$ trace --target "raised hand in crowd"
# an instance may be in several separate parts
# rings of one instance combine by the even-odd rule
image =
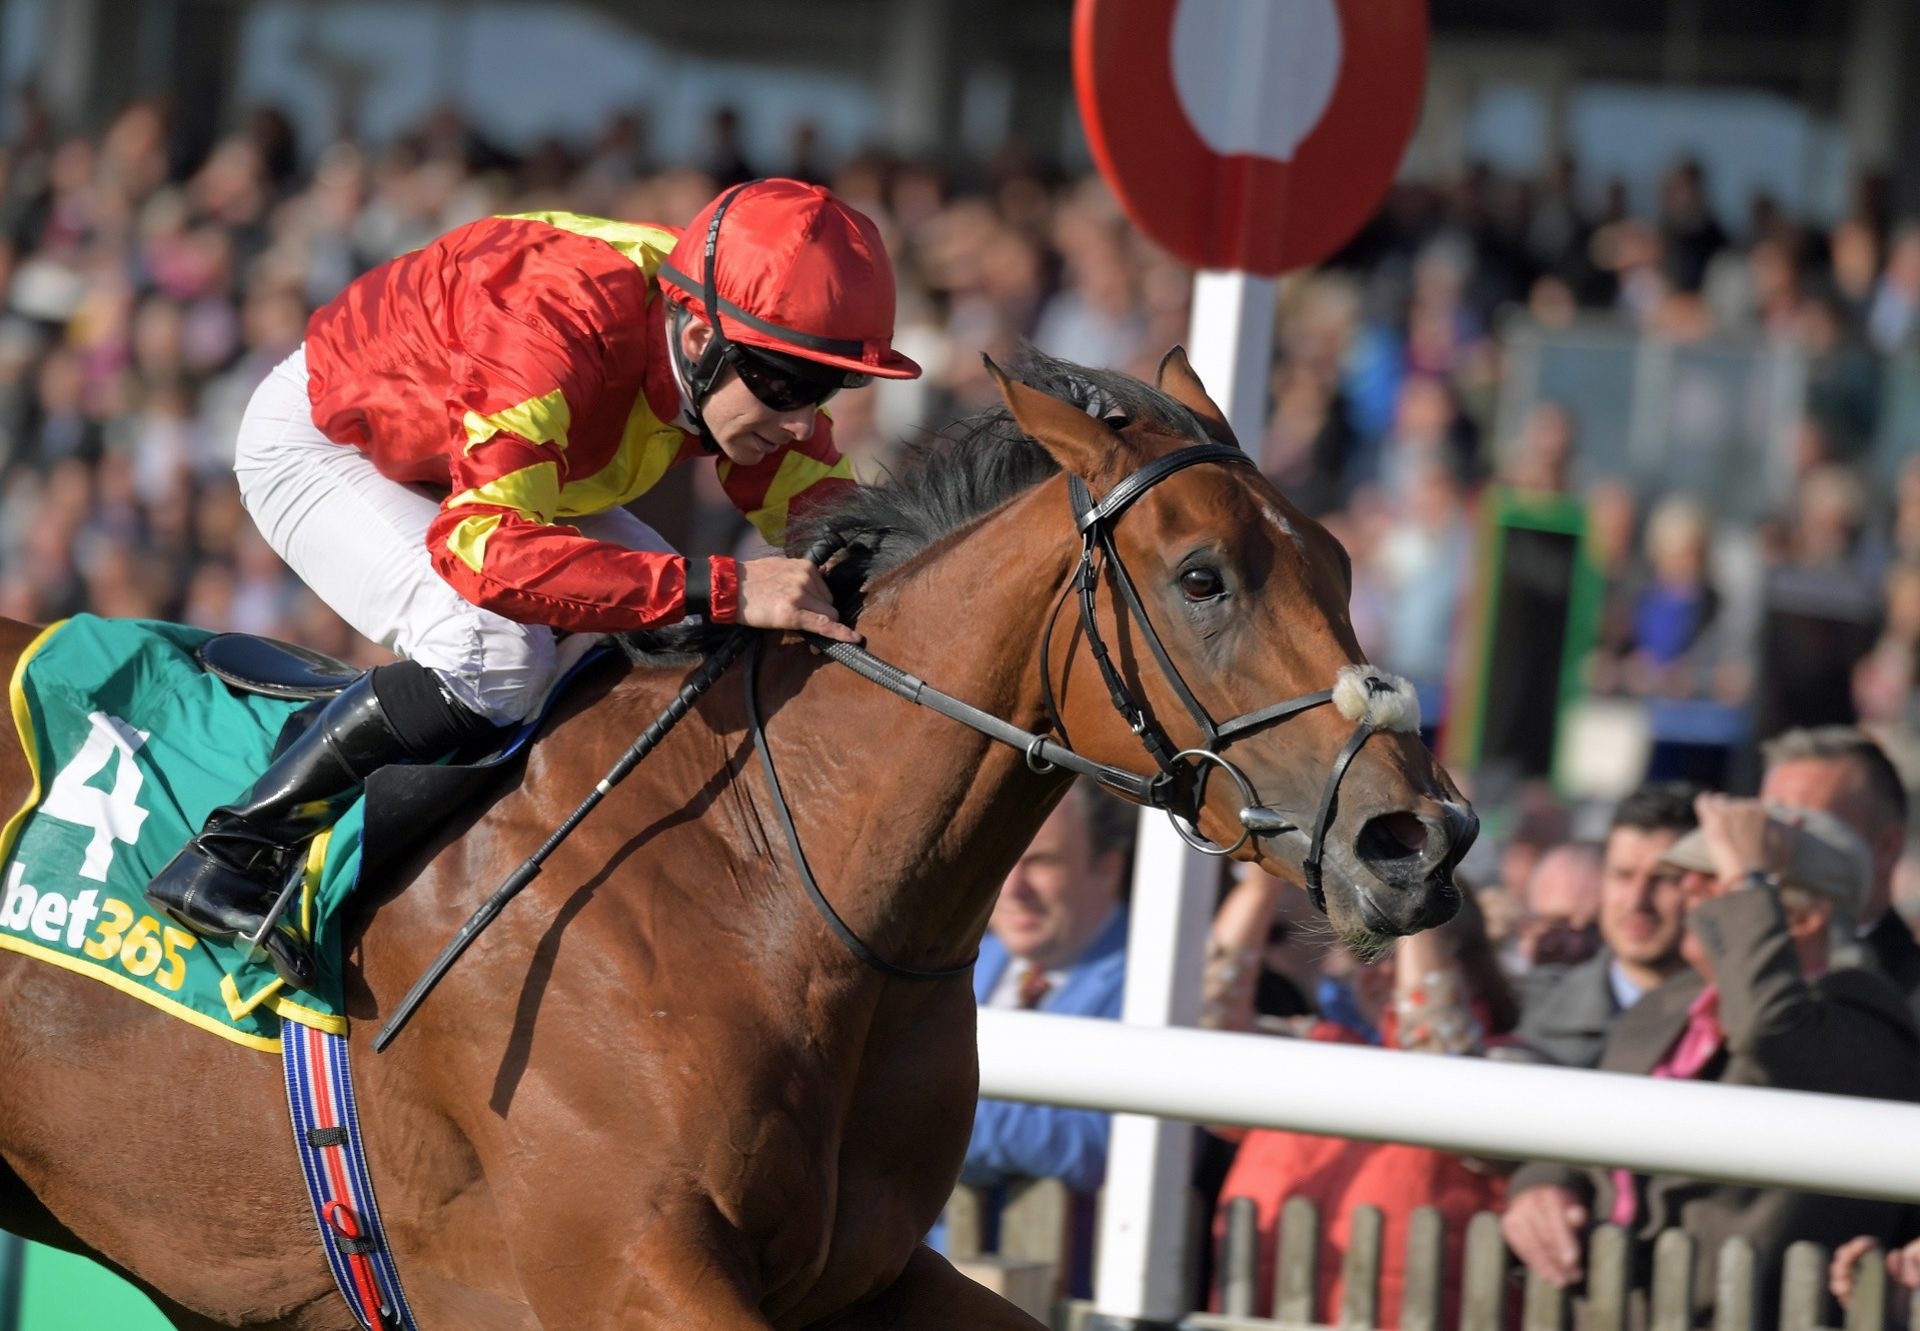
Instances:
[[[1712,857],[1717,874],[1708,889],[1708,896],[1723,895],[1753,873],[1776,873],[1793,863],[1797,829],[1789,815],[1769,810],[1758,801],[1705,792],[1696,798],[1695,805],[1707,850]]]
[[[1583,1273],[1581,1237],[1588,1219],[1588,1209],[1572,1191],[1558,1186],[1541,1186],[1514,1194],[1501,1218],[1502,1233],[1513,1252],[1526,1268],[1557,1287],[1565,1288],[1579,1280]]]
[[[1881,1250],[1882,1244],[1872,1236],[1859,1236],[1841,1245],[1835,1252],[1829,1267],[1829,1283],[1831,1291],[1844,1308],[1851,1305],[1855,1287],[1856,1271],[1862,1258]],[[1908,1292],[1920,1291],[1920,1238],[1885,1254],[1885,1262],[1890,1280],[1898,1289]]]

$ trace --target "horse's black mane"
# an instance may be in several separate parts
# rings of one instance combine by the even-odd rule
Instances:
[[[860,488],[838,504],[797,521],[787,535],[788,553],[800,554],[824,538],[847,551],[831,578],[844,613],[857,607],[859,587],[901,566],[942,538],[975,521],[1060,470],[1055,461],[1018,426],[1002,403],[904,445],[897,455],[887,484]],[[1007,370],[1011,377],[1103,418],[1153,422],[1178,435],[1203,441],[1205,429],[1189,409],[1140,379],[1115,371],[1088,368],[1024,347]],[[731,626],[677,627],[625,636],[624,644],[631,658],[653,663],[705,653]]]

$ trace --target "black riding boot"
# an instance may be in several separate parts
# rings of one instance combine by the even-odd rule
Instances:
[[[470,730],[475,720],[438,691],[425,669],[406,661],[360,677],[327,704],[316,719],[236,802],[213,810],[202,829],[156,877],[145,892],[148,902],[176,923],[206,937],[220,939],[257,933],[284,887],[303,866],[304,846],[343,814],[373,771],[390,764],[433,760],[454,748],[461,722]],[[279,975],[295,988],[310,988],[316,976],[312,958],[285,916],[261,942]],[[381,693],[393,698],[420,697],[423,683],[449,723],[429,715],[423,728],[419,714],[396,718],[382,704]]]

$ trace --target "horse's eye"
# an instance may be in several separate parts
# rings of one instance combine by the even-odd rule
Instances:
[[[1219,596],[1225,591],[1224,582],[1218,570],[1203,565],[1184,570],[1180,575],[1179,580],[1183,594],[1191,601],[1200,602]]]

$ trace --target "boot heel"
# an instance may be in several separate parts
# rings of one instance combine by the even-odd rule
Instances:
[[[317,981],[317,967],[311,955],[284,931],[276,929],[261,946],[275,973],[289,988],[302,991],[313,991]]]

